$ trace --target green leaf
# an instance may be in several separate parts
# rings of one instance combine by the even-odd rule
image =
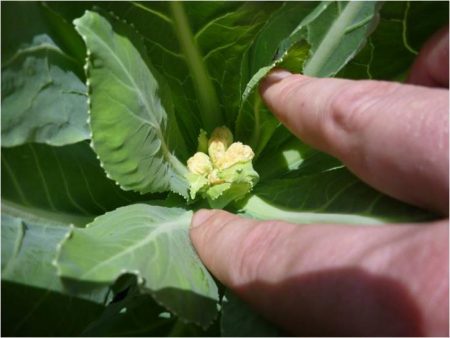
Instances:
[[[377,28],[371,35],[366,46],[348,65],[337,74],[338,77],[361,79],[403,80],[407,74],[422,45],[435,31],[448,24],[448,2],[428,2],[402,1],[400,2],[385,2],[380,11],[380,19]],[[427,13],[427,17],[433,18],[433,20],[423,20],[423,13]]]
[[[215,89],[210,78],[205,64],[203,60],[189,25],[189,22],[182,2],[176,1],[168,3],[173,20],[173,26],[183,53],[184,53],[186,62],[191,73],[196,94],[199,100],[200,115],[204,126],[207,131],[211,131],[216,127],[223,123],[222,115]]]
[[[208,186],[208,179],[204,176],[191,173],[187,173],[186,177],[190,185],[190,195],[191,199],[195,199],[197,194],[200,192],[204,191]]]
[[[312,76],[327,77],[335,75],[356,53],[365,43],[367,35],[371,33],[378,18],[377,12],[379,7],[377,2],[347,2],[346,4],[339,2],[331,4],[320,16],[309,25],[308,33],[309,37],[308,42],[311,46],[311,57],[306,61],[303,74]],[[292,39],[297,40],[299,36],[292,36]],[[294,35],[299,34],[294,31]]]
[[[221,335],[225,337],[276,337],[280,335],[279,330],[272,324],[268,322],[253,310],[239,298],[229,290],[226,290],[222,303],[221,331]]]
[[[258,30],[272,13],[282,3],[222,2],[186,2],[178,10],[183,12],[188,24],[183,25],[179,15],[175,15],[172,3],[158,2],[146,2],[140,3],[132,2],[130,3],[108,3],[107,8],[124,17],[127,21],[132,22],[143,36],[153,64],[166,79],[172,91],[176,114],[180,121],[180,129],[188,136],[186,140],[191,153],[195,151],[197,134],[201,127],[209,132],[219,125],[219,120],[225,121],[225,125],[232,127],[238,111],[241,93],[239,84],[241,80],[240,66],[243,54],[253,41]],[[216,102],[214,107],[205,111],[204,99]],[[208,126],[211,119],[217,119],[214,125]],[[209,84],[200,86],[202,81]]]
[[[128,272],[137,275],[144,291],[150,293],[157,302],[184,319],[207,327],[216,316],[217,287],[206,269],[202,264],[191,245],[188,233],[192,212],[177,208],[169,208],[140,204],[126,206],[101,216],[84,229],[73,229],[70,235],[62,244],[57,263],[60,275],[74,280],[111,284],[121,275]]]
[[[279,60],[281,55],[285,54],[287,46],[280,50],[283,41],[292,34],[299,25],[304,25],[315,19],[324,9],[325,3],[311,2],[286,2],[276,11],[275,11],[258,33],[255,40],[245,54],[245,59],[242,63],[241,70],[243,77],[240,83],[240,87],[241,94],[247,90],[248,93],[253,89],[249,87],[257,84],[252,82],[252,78],[256,79],[256,75],[259,71],[263,75],[265,67],[270,67]]]
[[[262,51],[261,56],[255,55],[255,51],[249,51],[248,56],[260,59],[256,62],[261,68],[248,70],[249,79],[243,92],[241,105],[237,123],[237,136],[249,140],[251,146],[257,149],[260,153],[274,132],[277,126],[273,118],[264,106],[258,105],[259,95],[255,90],[261,79],[265,76],[276,66],[295,66],[291,71],[300,72],[308,75],[322,77],[334,76],[357,52],[364,44],[366,39],[377,19],[377,2],[322,2],[312,10],[308,5],[298,4],[286,5],[268,22],[259,39],[269,39],[268,48]],[[297,24],[294,28],[290,13],[293,10],[298,11]],[[280,38],[289,30],[291,30],[289,36],[280,41]],[[283,15],[287,15],[288,20],[280,21]],[[255,44],[255,49],[260,49],[260,42]],[[273,51],[275,44],[278,48]]]
[[[254,149],[257,157],[262,151],[275,131],[280,126],[279,122],[267,108],[263,103],[257,90],[255,89],[259,82],[267,73],[271,69],[279,50],[279,45],[317,5],[316,3],[298,2],[288,2],[283,4],[281,8],[274,12],[270,18],[261,29],[255,40],[245,54],[241,66],[240,92],[242,96],[236,123],[236,131],[237,137]]]
[[[62,220],[44,215],[36,215],[29,211],[27,213],[23,212],[18,215],[11,206],[2,202],[1,234],[2,254],[2,281],[7,281],[40,289],[44,291],[51,291],[61,294],[66,294],[95,303],[102,304],[106,301],[107,288],[98,286],[88,289],[73,289],[69,291],[58,276],[54,263],[59,243],[70,233],[71,227],[68,219]]]
[[[47,224],[39,223],[35,221],[30,221],[4,214],[5,210],[3,208],[2,219],[2,280],[5,280],[60,292],[64,290],[62,283],[56,274],[56,268],[51,264],[55,257],[58,243],[69,233],[70,229],[68,225],[51,223]]]
[[[243,106],[236,122],[237,138],[254,149],[256,158],[260,155],[276,130],[276,129],[280,127],[280,123],[267,108],[260,97],[259,93],[255,92],[245,101]]]
[[[316,150],[310,147],[294,137],[275,147],[271,152],[266,152],[256,164],[256,171],[261,175],[261,181],[266,181],[275,178],[280,178],[287,175],[291,177],[298,177],[302,175],[306,175],[317,174],[321,172],[343,166],[338,160],[331,156]]]
[[[31,213],[30,211],[17,213],[15,209],[3,201],[2,206],[1,234],[2,262],[2,334],[14,336],[34,336],[38,335],[49,336],[67,336],[80,334],[84,327],[99,315],[107,298],[108,288],[94,286],[86,290],[79,289],[76,293],[70,294],[56,273],[56,268],[53,264],[59,242],[70,233],[69,224],[64,221],[44,215]]]
[[[2,283],[2,334],[13,336],[38,336],[79,335],[87,325],[99,315],[107,298],[108,289],[104,287],[92,286],[88,289],[79,288],[68,290],[62,281],[57,275],[56,268],[53,264],[59,242],[70,233],[70,224],[79,220],[68,215],[35,212],[30,209],[18,208],[2,199],[1,234],[2,263],[1,267]]]
[[[184,177],[187,169],[170,150],[169,136],[177,134],[172,122],[167,120],[170,116],[166,109],[170,107],[161,87],[153,74],[145,57],[145,51],[140,39],[134,31],[124,23],[117,20],[111,22],[94,12],[87,11],[83,17],[74,21],[76,28],[86,43],[89,57],[88,70],[88,79],[90,87],[90,122],[92,130],[93,146],[108,174],[121,185],[122,189],[138,191],[142,193],[153,192],[174,191],[186,197],[188,186]]]
[[[2,37],[2,146],[19,145],[29,141],[57,145],[70,144],[89,138],[87,119],[86,88],[82,80],[82,59],[78,59],[83,48],[73,26],[39,2],[22,3],[12,2],[2,5],[2,27],[15,27],[11,29],[3,29]]]
[[[278,7],[282,3],[270,2],[263,3],[257,2],[236,2],[233,8],[226,8],[232,6],[221,3],[216,5],[220,11],[220,15],[206,23],[195,33],[195,37],[198,42],[199,49],[203,52],[203,58],[215,87],[221,106],[227,127],[234,125],[239,108],[241,95],[240,84],[243,80],[241,65],[244,59],[244,54],[252,44],[259,30]],[[194,23],[199,15],[191,17],[190,22]],[[195,11],[194,6],[190,5],[188,11]]]
[[[87,120],[86,87],[76,75],[77,64],[75,60],[60,49],[48,35],[37,35],[30,44],[22,47],[9,59],[2,63],[2,146],[14,146],[29,142],[39,142],[57,146],[74,143],[89,138]]]
[[[311,223],[356,224],[379,224],[395,222],[422,221],[432,219],[434,216],[427,212],[395,200],[380,193],[363,183],[343,167],[316,174],[301,176],[297,178],[286,178],[269,180],[256,186],[253,194],[241,207],[241,213],[260,219],[276,219],[300,224]]]
[[[56,213],[68,213],[90,219],[94,216],[127,204],[138,201],[151,199],[156,196],[146,195],[142,196],[138,194],[121,190],[113,181],[108,179],[100,166],[95,154],[86,141],[76,144],[60,147],[52,147],[40,144],[27,144],[22,146],[2,149],[1,158],[2,198],[25,208],[33,208],[40,211],[50,211]]]
[[[219,172],[217,177],[225,182],[217,185],[214,185],[207,190],[205,194],[211,207],[217,209],[221,209],[233,201],[239,201],[249,193],[257,183],[259,180],[259,175],[253,168],[251,161],[238,163]]]

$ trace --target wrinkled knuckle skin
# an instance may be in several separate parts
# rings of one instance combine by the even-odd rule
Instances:
[[[340,134],[344,133],[348,136],[356,136],[362,133],[370,126],[371,120],[377,116],[376,107],[382,100],[383,96],[389,95],[398,88],[398,85],[393,83],[372,81],[357,81],[349,84],[340,91],[335,94],[330,100],[325,118],[328,128],[327,133],[332,132],[334,137],[336,132]]]

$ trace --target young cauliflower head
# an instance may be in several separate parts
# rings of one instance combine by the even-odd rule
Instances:
[[[230,130],[226,126],[216,128],[208,139],[206,132],[201,130],[199,138],[198,152],[188,159],[187,164],[189,172],[186,176],[190,185],[190,195],[193,200],[199,196],[207,199],[211,207],[216,208],[221,208],[233,201],[241,199],[250,192],[259,179],[257,172],[253,169],[252,160],[254,157],[254,153],[250,146],[237,142],[233,142],[233,136]]]

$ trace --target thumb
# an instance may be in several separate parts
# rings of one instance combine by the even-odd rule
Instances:
[[[417,225],[394,225],[387,227],[359,227],[328,225],[297,225],[276,221],[260,221],[245,219],[223,211],[199,210],[193,217],[190,234],[194,246],[203,262],[218,279],[264,316],[295,335],[396,336],[435,334],[442,335],[448,331],[448,267],[448,243],[448,225],[438,224],[429,226]]]

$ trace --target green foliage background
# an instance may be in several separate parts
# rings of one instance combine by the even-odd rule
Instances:
[[[372,189],[355,177],[336,159],[311,148],[292,136],[269,112],[256,91],[259,81],[276,65],[309,75],[402,81],[426,38],[448,22],[448,2],[185,2],[2,2],[2,92],[2,173],[2,234],[2,334],[20,336],[111,336],[183,336],[252,335],[270,336],[284,334],[261,318],[210,276],[189,242],[188,229],[192,211],[205,206],[204,201],[188,200],[185,162],[196,150],[200,127],[209,132],[223,123],[233,130],[237,139],[252,146],[256,154],[254,165],[262,180],[247,198],[229,204],[226,209],[250,217],[282,220],[299,223],[334,222],[374,225],[390,222],[419,221],[434,218],[432,214],[392,199]]]

